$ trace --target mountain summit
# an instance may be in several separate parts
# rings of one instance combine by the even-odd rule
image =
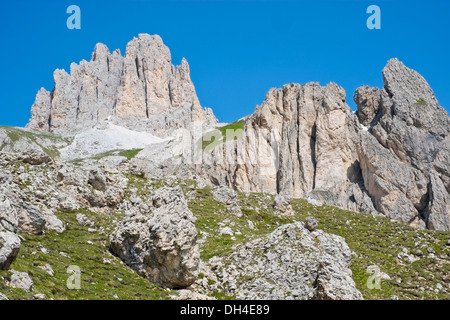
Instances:
[[[38,93],[31,112],[31,118],[26,128],[64,134],[75,134],[102,124],[107,120],[131,129],[150,132],[164,137],[175,128],[189,128],[192,122],[196,121],[211,125],[217,122],[211,110],[202,108],[196,94],[194,85],[191,80],[188,62],[184,58],[179,66],[172,65],[170,51],[158,35],[141,34],[127,44],[125,57],[122,57],[119,49],[111,53],[105,45],[100,43],[96,45],[90,62],[83,60],[79,64],[71,63],[70,74],[63,70],[57,69],[54,73],[55,88],[50,92],[42,88]]]

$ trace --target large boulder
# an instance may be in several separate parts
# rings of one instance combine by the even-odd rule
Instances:
[[[195,219],[187,204],[180,187],[165,187],[155,191],[148,204],[149,209],[144,212],[134,211],[132,215],[125,217],[110,237],[111,243],[111,250],[139,274],[156,283],[169,288],[180,288],[189,286],[196,280],[199,261],[199,250],[197,242],[197,231],[194,224]]]
[[[20,208],[18,217],[19,225],[20,230],[26,233],[39,235],[43,233],[46,223],[47,222],[39,207],[30,203],[24,202]]]
[[[9,231],[3,231],[2,232],[0,228],[0,270],[8,269],[11,264],[17,256],[19,252],[21,244],[20,238],[16,234]]]
[[[239,204],[239,199],[237,193],[232,189],[225,186],[218,186],[213,188],[212,193],[213,196],[215,200],[224,204],[227,205],[227,211],[239,217],[243,216],[242,215],[242,211],[241,208]]]
[[[11,280],[9,281],[8,285],[14,288],[22,289],[23,290],[27,292],[31,292],[34,284],[32,280],[27,272],[21,272],[14,270],[12,270]]]
[[[267,236],[251,241],[229,256],[224,258],[212,258],[208,263],[220,282],[224,284],[226,292],[230,294],[235,294],[238,299],[266,299],[275,300],[294,299],[303,300],[322,299],[345,300],[362,299],[362,295],[357,289],[352,278],[351,263],[351,252],[343,237],[325,233],[321,230],[310,232],[300,221],[292,224],[283,225]]]

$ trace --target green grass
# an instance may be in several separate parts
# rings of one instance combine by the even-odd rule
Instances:
[[[59,149],[53,146],[48,148],[43,146],[42,140],[46,139],[55,142],[59,142],[65,144],[70,144],[71,138],[64,138],[61,136],[50,133],[44,132],[29,131],[20,128],[4,126],[0,126],[0,129],[4,130],[9,138],[13,143],[17,142],[21,139],[26,139],[33,143],[37,145],[48,155],[53,159],[54,159],[60,156]]]
[[[247,196],[243,193],[238,193],[242,209],[242,217],[238,217],[232,214],[227,212],[227,206],[213,199],[210,186],[202,189],[196,189],[196,196],[187,203],[189,207],[196,217],[196,226],[199,231],[199,238],[202,239],[200,247],[201,251],[201,259],[207,260],[214,256],[222,256],[231,253],[235,247],[258,237],[268,234],[284,223],[292,222],[292,219],[279,216],[275,214],[271,205],[273,201],[273,197],[267,195],[257,194],[251,194]],[[220,224],[230,226],[235,233],[233,240],[232,236],[225,234],[220,235],[219,231],[223,226]],[[257,201],[267,203],[267,208],[256,211],[259,206]],[[191,187],[188,186],[184,188],[186,192],[193,191]],[[253,222],[253,228],[250,228],[249,221]]]
[[[427,102],[422,98],[421,98],[417,100],[417,104],[422,105],[422,106],[427,105]]]
[[[396,258],[403,248],[407,248],[411,252],[417,249],[417,245],[423,244],[434,249],[437,256],[444,253],[450,256],[450,248],[444,244],[450,239],[450,233],[435,231],[415,229],[404,224],[391,221],[385,218],[347,211],[329,206],[314,207],[304,200],[294,200],[294,208],[296,212],[296,218],[303,220],[309,215],[313,216],[318,219],[320,229],[344,237],[351,250],[357,254],[353,256],[351,268],[357,288],[361,291],[365,299],[389,299],[392,295],[396,295],[403,299],[450,299],[450,294],[424,293],[419,290],[420,287],[434,287],[438,282],[444,285],[450,283],[450,276],[449,272],[450,264],[449,258],[440,263],[436,263],[433,259],[423,258],[411,264],[406,263],[402,264]],[[365,270],[372,265],[378,265],[382,271],[388,274],[393,280],[382,280],[381,289],[368,289],[367,282],[369,275]],[[420,275],[427,280],[420,280]],[[400,279],[401,283],[396,282]]]
[[[294,217],[277,216],[272,206],[273,196],[255,193],[238,193],[243,216],[239,218],[227,212],[226,206],[214,200],[210,188],[196,189],[196,196],[189,201],[189,207],[197,218],[196,225],[199,232],[201,258],[206,261],[214,256],[226,256],[248,241],[268,234],[283,224],[298,221],[303,221],[309,216],[314,216],[319,222],[319,229],[344,237],[350,248],[355,254],[352,258],[351,268],[356,285],[366,299],[388,299],[395,294],[401,299],[450,299],[450,293],[422,292],[420,288],[436,287],[437,282],[447,288],[450,283],[450,258],[442,259],[440,262],[427,258],[426,248],[431,247],[438,258],[442,254],[446,254],[450,257],[450,246],[446,245],[450,238],[450,232],[445,232],[416,229],[401,223],[393,222],[386,218],[348,211],[330,206],[313,206],[305,200],[297,199],[293,200]],[[392,280],[382,280],[380,290],[367,288],[367,281],[370,275],[366,271],[370,265],[376,265],[384,272],[390,276]],[[404,247],[412,252],[422,245],[425,245],[423,258],[411,264],[398,260],[397,256]],[[219,231],[225,225],[230,226],[235,233],[234,239],[229,235],[220,235]],[[253,222],[254,228],[250,229],[248,221]],[[189,192],[193,189],[187,186],[185,192]]]
[[[118,150],[113,150],[97,154],[93,156],[84,159],[80,158],[75,159],[71,161],[71,162],[75,164],[79,164],[84,160],[89,159],[93,160],[97,160],[97,161],[110,156],[122,156],[128,159],[129,160],[133,159],[139,152],[143,150],[144,149],[138,149],[122,150],[116,149]]]
[[[130,160],[136,156],[139,152],[143,150],[144,149],[133,149],[129,150],[123,150],[119,152],[119,155],[122,156],[126,157],[129,161]]]
[[[240,120],[221,127],[218,127],[214,130],[208,133],[203,136],[201,142],[201,146],[202,150],[208,152],[212,150],[217,146],[231,139],[236,140],[241,139],[243,135],[243,131],[245,124],[245,120]]]
[[[106,215],[82,210],[74,212],[57,212],[58,217],[65,222],[67,230],[61,234],[49,232],[42,236],[38,236],[22,234],[25,239],[20,250],[18,258],[12,264],[10,268],[19,271],[28,272],[34,282],[34,289],[30,294],[22,290],[10,288],[0,279],[0,292],[6,294],[9,299],[32,299],[35,293],[44,293],[48,299],[70,300],[75,299],[114,299],[115,294],[120,299],[168,299],[169,291],[147,281],[122,263],[120,259],[110,254],[108,250],[108,244],[109,235],[114,225],[114,220],[119,220],[123,215],[117,212],[110,215]],[[81,270],[81,290],[68,290],[66,283],[70,275],[65,272],[70,265],[78,265]],[[88,232],[87,228],[78,224],[75,217],[78,212],[86,214],[91,220],[96,222],[96,228],[104,227],[102,231],[96,232]],[[51,265],[55,273],[53,277],[38,267],[47,264]],[[6,278],[10,277],[10,271],[0,271],[0,276]],[[42,247],[50,251],[46,255],[40,251]],[[110,260],[109,264],[104,264],[104,259]],[[68,257],[61,256],[60,252],[66,253]]]
[[[438,257],[443,254],[450,256],[450,246],[446,244],[450,239],[450,233],[415,229],[403,224],[365,214],[352,212],[329,206],[313,206],[304,200],[296,199],[292,202],[294,216],[280,216],[273,208],[274,195],[237,192],[243,216],[238,217],[229,212],[226,205],[215,200],[211,192],[211,187],[198,188],[196,180],[164,179],[147,179],[127,173],[128,185],[124,191],[127,199],[136,193],[144,202],[149,200],[153,191],[159,187],[180,185],[186,195],[195,194],[187,198],[189,207],[196,218],[201,259],[206,261],[214,256],[225,257],[247,242],[270,233],[283,224],[305,220],[309,215],[318,219],[319,229],[344,237],[353,253],[351,267],[356,285],[366,299],[388,299],[395,294],[401,299],[450,299],[450,294],[421,291],[420,287],[435,287],[438,282],[447,288],[450,283],[450,258],[435,260],[427,257],[426,248],[431,248]],[[138,275],[109,252],[109,235],[123,216],[121,211],[112,211],[107,214],[80,210],[73,212],[57,212],[58,217],[66,224],[67,230],[62,234],[48,232],[41,236],[21,234],[25,239],[18,257],[10,267],[15,270],[28,272],[35,283],[35,289],[30,293],[8,287],[5,282],[11,274],[7,271],[0,271],[0,291],[12,299],[31,299],[35,293],[43,293],[50,299],[112,299],[115,294],[121,299],[168,299],[171,292],[151,283]],[[367,266],[376,265],[392,279],[382,281],[380,290],[367,288]],[[82,271],[82,290],[68,290],[66,286],[67,275],[66,270],[69,265],[79,265]],[[399,261],[396,256],[405,248],[412,252],[420,248],[425,254],[421,259],[411,264]],[[76,222],[76,212],[82,212],[95,222],[98,232],[92,233]],[[55,276],[51,277],[38,267],[47,263],[53,266]],[[219,299],[234,299],[219,290],[210,294]],[[233,236],[220,234],[220,229],[226,226],[235,231]],[[29,181],[19,181],[21,189],[26,193]],[[42,246],[50,252],[46,255],[40,251]],[[59,255],[61,251],[68,254],[69,258]],[[105,264],[103,259],[108,259],[111,264]]]

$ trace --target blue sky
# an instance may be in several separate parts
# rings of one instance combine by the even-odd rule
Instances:
[[[383,87],[381,71],[389,58],[397,57],[409,67],[415,69],[427,79],[441,105],[450,111],[450,23],[450,0],[407,1],[350,0],[328,1],[115,1],[70,1],[2,0],[0,4],[0,37],[1,41],[0,60],[0,125],[23,126],[27,123],[36,93],[42,87],[53,89],[53,71],[57,68],[68,70],[70,63],[90,58],[96,42],[103,42],[112,50],[119,48],[124,54],[126,43],[139,33],[159,34],[171,50],[173,63],[178,65],[184,56],[190,64],[192,78],[202,106],[212,107],[221,122],[230,122],[253,112],[256,105],[261,103],[270,88],[293,82],[302,83],[317,81],[324,85],[332,81],[344,87],[347,93],[347,103],[354,109],[353,91],[362,84]],[[366,27],[367,7],[373,3],[381,8],[381,30],[370,30]],[[81,9],[81,30],[70,30],[66,27],[67,7],[76,3]]]

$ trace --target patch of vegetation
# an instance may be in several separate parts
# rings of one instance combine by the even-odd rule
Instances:
[[[450,247],[447,243],[450,239],[450,233],[437,231],[416,229],[399,222],[393,222],[383,217],[374,217],[370,214],[358,213],[340,209],[332,206],[314,206],[301,199],[296,199],[292,201],[294,216],[282,216],[277,214],[273,208],[273,196],[267,194],[238,192],[239,201],[243,214],[241,218],[227,212],[227,207],[213,198],[210,187],[199,189],[185,187],[185,195],[195,190],[195,197],[189,200],[189,208],[197,218],[196,225],[199,232],[199,240],[202,260],[207,260],[214,256],[226,256],[248,241],[267,235],[279,226],[296,221],[304,221],[309,215],[318,219],[319,229],[344,237],[353,254],[351,268],[356,285],[366,299],[389,299],[393,296],[397,296],[401,299],[449,299],[450,275]],[[367,282],[371,274],[367,273],[367,267],[377,265],[392,280],[381,280],[381,289],[368,289]],[[420,250],[424,253],[417,262],[410,263],[397,257],[403,250],[407,250],[410,254]],[[220,229],[227,225],[234,231],[234,235],[220,234]],[[433,291],[439,283],[448,291]],[[440,259],[429,258],[429,250]]]
[[[423,106],[428,104],[427,103],[423,98],[422,98],[421,98],[416,101],[417,103],[418,104]]]
[[[58,212],[57,216],[65,223],[67,230],[61,234],[50,232],[40,236],[21,234],[24,240],[17,259],[12,264],[10,268],[19,271],[28,272],[34,282],[34,288],[32,292],[28,293],[20,289],[14,289],[6,285],[5,281],[10,275],[10,271],[0,271],[0,292],[6,294],[9,299],[32,299],[35,294],[40,293],[45,294],[47,299],[53,298],[62,300],[85,299],[168,299],[171,291],[151,283],[126,266],[120,259],[112,255],[108,250],[109,235],[116,223],[123,216],[119,211],[108,215],[82,210],[68,212]],[[67,268],[74,265],[79,266],[81,270],[81,290],[68,290],[67,285],[67,279],[71,276],[67,272]],[[81,226],[76,220],[76,214],[80,212],[86,214],[88,218],[96,223],[97,232],[89,232],[87,227]],[[54,272],[54,277],[50,275],[40,267],[50,263]]]
[[[450,284],[450,262],[448,258],[436,260],[427,258],[430,247],[438,258],[443,254],[450,255],[450,247],[446,245],[450,238],[450,233],[436,231],[415,229],[399,222],[392,222],[386,218],[380,217],[374,217],[370,214],[356,213],[329,206],[312,206],[306,200],[293,200],[293,207],[296,212],[296,218],[303,221],[308,216],[314,216],[318,221],[318,229],[344,237],[350,248],[354,253],[351,267],[356,285],[366,299],[389,299],[393,294],[402,299],[450,299],[450,293],[432,292],[424,288],[435,288],[438,282],[445,288]],[[392,279],[390,280],[381,280],[381,289],[368,289],[367,282],[370,275],[366,271],[368,266],[376,265]],[[405,248],[412,253],[419,249],[423,252],[423,257],[418,261],[411,263],[398,259],[397,256]]]
[[[232,252],[238,246],[246,242],[267,234],[273,231],[282,224],[292,222],[291,218],[276,215],[272,206],[273,196],[253,193],[248,195],[238,191],[239,200],[242,211],[242,217],[229,213],[226,205],[215,200],[211,192],[211,187],[207,187],[200,189],[194,189],[193,187],[185,186],[185,195],[195,190],[195,197],[189,200],[188,205],[190,209],[194,214],[196,218],[196,227],[199,232],[201,255],[202,260],[207,260],[214,256],[221,256]],[[220,229],[227,226],[234,230],[234,235],[224,234],[220,234]]]
[[[119,152],[119,155],[122,156],[126,157],[129,160],[133,159],[139,152],[143,150],[144,149],[132,149],[130,150],[123,150]]]
[[[112,150],[97,154],[93,156],[86,158],[78,158],[70,161],[75,164],[79,164],[84,160],[90,159],[93,160],[97,160],[97,161],[107,157],[114,156],[121,156],[126,158],[129,160],[133,159],[139,152],[143,150],[144,149],[135,149],[123,150],[115,149],[117,150]]]
[[[205,134],[202,138],[201,142],[201,146],[202,150],[208,152],[212,150],[217,146],[231,139],[236,140],[241,139],[243,135],[243,131],[245,123],[245,120],[240,120],[221,127],[218,127],[214,130]]]
[[[0,126],[0,129],[4,129],[6,133],[10,140],[14,143],[22,139],[26,139],[33,143],[37,145],[49,156],[54,159],[60,156],[58,148],[54,146],[48,147],[44,147],[42,140],[49,140],[55,143],[56,142],[63,144],[70,144],[72,138],[65,138],[61,136],[50,133],[45,132],[41,132],[31,131],[19,128],[13,127],[4,126]]]

